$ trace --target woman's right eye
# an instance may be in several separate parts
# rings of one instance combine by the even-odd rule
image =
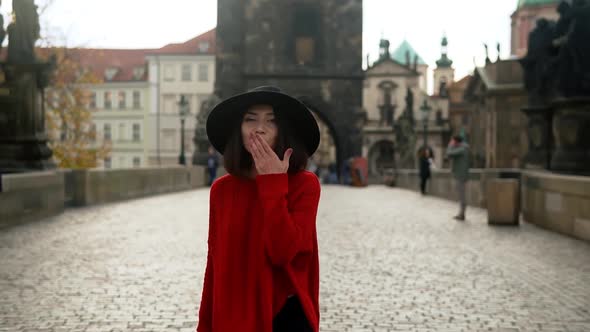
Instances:
[[[245,118],[244,121],[247,122],[254,121],[254,119],[252,118]]]

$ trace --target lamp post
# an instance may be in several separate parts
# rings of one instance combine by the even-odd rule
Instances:
[[[430,110],[431,112],[431,107],[427,104],[427,100],[425,98],[420,108],[422,112],[424,129],[424,149],[428,149],[427,138],[427,134],[429,115]]]
[[[184,146],[184,128],[185,120],[189,112],[189,104],[184,95],[181,95],[180,101],[178,103],[180,120],[181,122],[181,147],[179,159],[179,164],[184,165],[186,165]]]

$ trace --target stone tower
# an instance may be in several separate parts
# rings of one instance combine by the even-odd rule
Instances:
[[[361,128],[364,117],[362,110],[362,0],[275,0],[271,1],[249,0],[219,0],[218,5],[216,89],[223,99],[260,85],[276,85],[288,93],[300,98],[330,128],[336,147],[338,163],[361,154]]]
[[[441,43],[441,58],[436,61],[437,66],[434,71],[434,94],[443,97],[448,97],[448,86],[454,82],[454,68],[452,67],[453,61],[448,58],[448,53],[447,49],[448,45],[448,40],[446,36],[443,36]]]

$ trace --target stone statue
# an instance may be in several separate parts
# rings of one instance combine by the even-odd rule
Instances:
[[[501,45],[498,41],[496,46],[497,54],[497,61],[500,61],[501,57]]]
[[[398,120],[395,125],[395,133],[399,154],[399,162],[398,166],[402,168],[414,168],[414,150],[416,141],[416,137],[414,128],[415,124],[413,113],[413,93],[410,88],[408,88],[406,98],[406,108]]]
[[[193,141],[195,148],[192,159],[193,165],[206,165],[207,163],[208,153],[210,145],[206,131],[206,123],[208,116],[211,111],[221,100],[219,96],[219,91],[215,89],[214,93],[209,96],[201,103],[199,112],[196,116],[197,122],[193,139]]]
[[[408,86],[407,91],[407,93],[405,98],[406,104],[406,109],[407,115],[411,122],[413,126],[414,124],[414,111],[413,113],[414,108],[413,106],[414,100],[414,96],[412,91]]]
[[[586,96],[590,95],[590,44],[587,37],[590,36],[590,3],[586,0],[574,0],[570,8],[564,10],[565,17],[558,22],[559,33],[563,33],[568,22],[570,26],[565,35],[557,35],[554,45],[559,47],[557,58],[557,73],[558,91],[563,97]]]
[[[34,0],[13,0],[14,21],[8,27],[9,43],[8,48],[7,63],[22,64],[37,62],[34,51],[34,45],[39,36],[40,32],[39,17],[37,11],[37,7],[34,3]]]
[[[487,43],[482,44],[484,45],[485,51],[485,58],[486,64],[491,62],[490,58],[489,57],[489,52]]]
[[[217,105],[221,100],[217,93],[216,94],[215,92],[206,98],[201,104],[199,113],[197,115],[197,120],[199,124],[205,124],[208,116],[213,107]]]
[[[536,28],[529,33],[529,41],[527,54],[520,62],[524,70],[524,81],[526,90],[529,92],[529,104],[534,105],[538,105],[544,103],[544,99],[550,97],[551,93],[552,72],[551,68],[552,64],[552,45],[555,32],[555,25],[546,19],[542,18],[536,22]]]

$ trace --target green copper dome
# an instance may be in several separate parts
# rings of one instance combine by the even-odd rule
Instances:
[[[520,8],[526,6],[535,6],[544,5],[557,4],[561,1],[559,0],[519,0],[517,8]]]
[[[418,57],[417,61],[419,65],[425,65],[426,63],[406,40],[404,40],[397,49],[393,52],[392,57],[393,59],[402,64],[406,64],[406,52],[409,53],[410,58],[410,62],[413,63],[414,61],[414,57],[416,56]]]

